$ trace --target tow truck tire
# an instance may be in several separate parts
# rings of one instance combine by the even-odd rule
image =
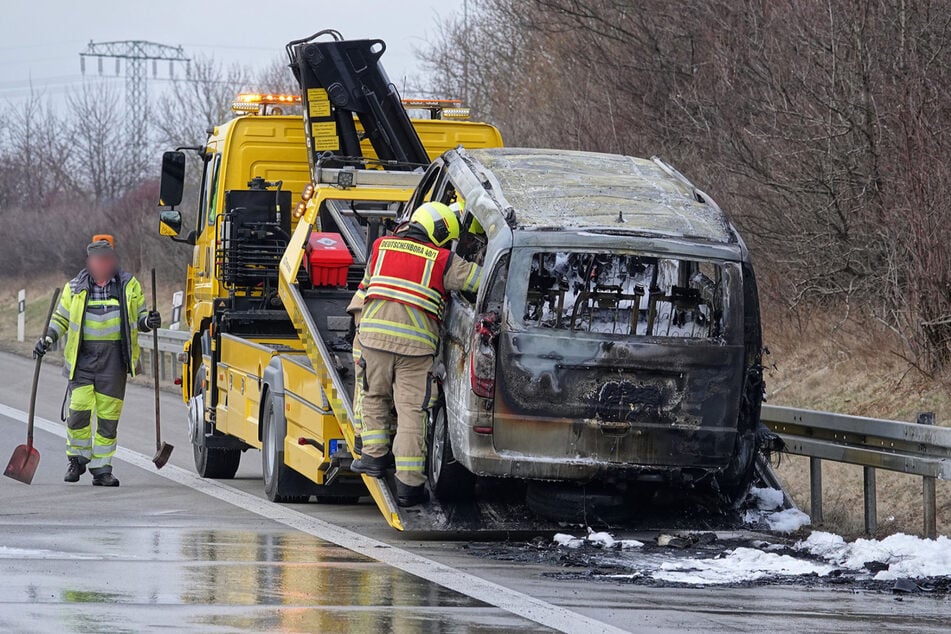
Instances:
[[[457,461],[453,454],[448,429],[445,402],[441,399],[432,410],[428,442],[427,477],[432,492],[441,502],[454,502],[472,499],[476,482],[476,476]]]
[[[273,396],[269,390],[264,400],[262,423],[262,467],[265,492],[269,500],[278,503],[306,503],[309,499],[311,490],[315,485],[302,475],[287,466],[284,462],[283,442],[286,431],[283,421],[278,420],[275,412]]]
[[[193,455],[196,471],[202,478],[217,479],[233,479],[239,466],[242,453],[240,449],[228,449],[212,448],[193,442]],[[196,374],[192,395],[201,395],[202,403],[207,403],[207,392],[204,384],[205,368],[201,367]]]

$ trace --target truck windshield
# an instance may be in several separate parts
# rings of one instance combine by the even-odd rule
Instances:
[[[527,326],[564,330],[631,336],[713,339],[721,337],[730,281],[740,279],[733,263],[688,260],[677,257],[561,251],[544,251],[532,255],[524,321]]]

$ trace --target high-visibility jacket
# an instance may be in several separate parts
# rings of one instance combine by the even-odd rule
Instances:
[[[137,279],[127,272],[120,271],[117,275],[121,291],[117,318],[87,324],[86,315],[91,278],[85,269],[64,286],[59,305],[53,316],[48,334],[56,340],[68,331],[67,343],[64,351],[66,374],[69,379],[73,379],[76,363],[82,343],[86,338],[86,333],[97,333],[87,338],[94,341],[120,340],[122,344],[123,355],[128,373],[135,377],[137,372],[140,353],[138,334],[147,312],[141,286]],[[119,337],[112,337],[117,328]]]
[[[447,265],[452,255],[450,251],[405,238],[393,237],[382,237],[374,243],[368,268],[371,272],[365,287],[367,299],[381,299],[394,301],[421,309],[433,319],[441,319],[445,306],[445,289],[443,279]]]
[[[362,307],[359,329],[361,342],[367,347],[408,355],[432,355],[437,350],[439,339],[439,323],[444,313],[448,290],[474,292],[478,289],[482,269],[477,265],[456,257],[448,250],[398,235],[379,238],[373,245],[365,275],[354,301]]]

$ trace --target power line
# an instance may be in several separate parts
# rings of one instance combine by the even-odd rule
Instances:
[[[135,170],[140,171],[147,164],[147,135],[148,101],[147,87],[148,77],[146,63],[152,61],[152,77],[158,77],[158,61],[169,61],[169,76],[174,77],[175,62],[183,62],[187,65],[190,60],[185,54],[181,46],[175,47],[142,40],[128,40],[108,42],[90,42],[85,50],[80,53],[80,65],[82,73],[85,74],[86,58],[96,58],[98,65],[99,74],[103,75],[103,59],[115,59],[116,72],[118,76],[121,62],[125,60],[125,70],[130,137],[133,144],[133,155],[136,160]]]

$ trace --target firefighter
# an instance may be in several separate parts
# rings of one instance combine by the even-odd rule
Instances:
[[[139,357],[138,332],[147,332],[161,326],[160,313],[147,310],[140,283],[135,277],[119,268],[112,236],[96,234],[86,249],[86,267],[65,286],[59,306],[54,314],[47,334],[36,342],[34,354],[41,357],[62,336],[68,333],[64,354],[70,397],[67,425],[67,450],[68,468],[64,478],[65,482],[77,482],[88,467],[93,477],[93,486],[119,487],[119,480],[113,475],[111,461],[116,449],[117,427],[124,399],[127,376],[136,374]],[[93,412],[96,416],[95,433],[92,424]]]
[[[362,455],[351,464],[353,471],[379,477],[395,463],[398,505],[405,507],[426,502],[424,466],[425,462],[424,430],[432,393],[430,374],[439,345],[440,327],[448,292],[452,290],[475,292],[480,284],[481,268],[456,256],[446,246],[459,237],[459,220],[446,204],[431,201],[417,208],[408,222],[392,236],[381,237],[374,243],[365,276],[349,309],[360,314],[357,338],[362,350],[363,381],[362,410]],[[394,405],[397,413],[397,430],[391,453],[387,422],[390,410]]]

